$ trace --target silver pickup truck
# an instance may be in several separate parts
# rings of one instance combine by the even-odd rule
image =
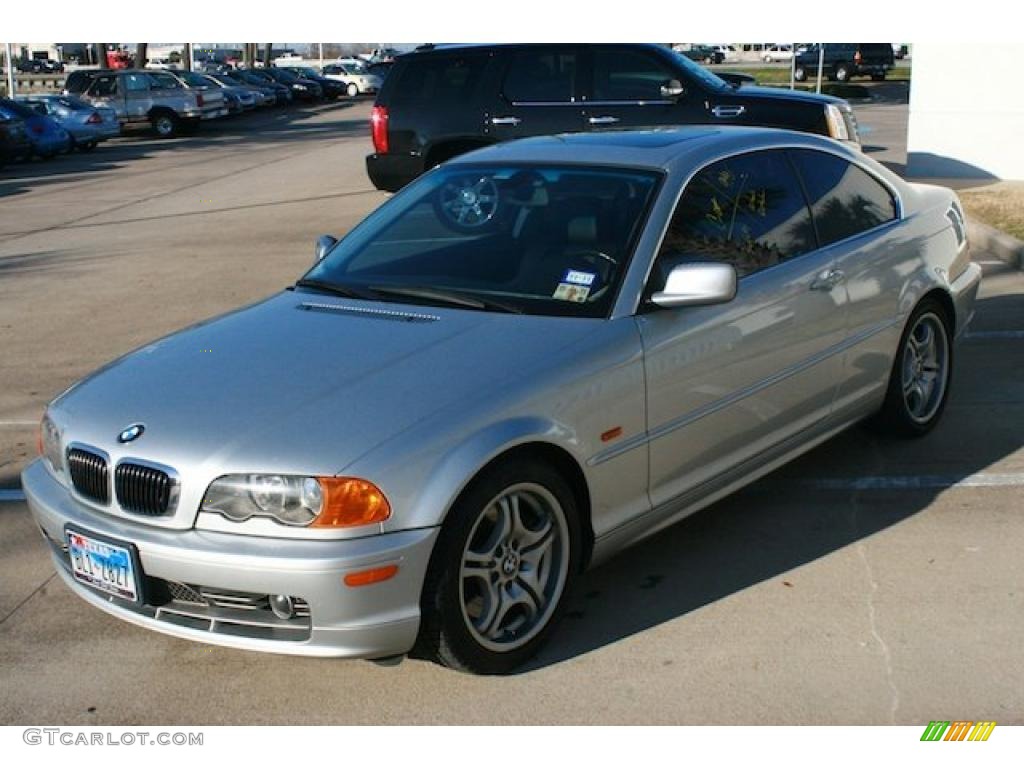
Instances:
[[[110,107],[115,110],[122,125],[149,123],[160,137],[171,137],[202,120],[218,118],[228,113],[224,96],[215,89],[200,89],[187,87],[182,81],[169,72],[134,70],[120,70],[100,73],[93,77],[81,97],[93,104]]]

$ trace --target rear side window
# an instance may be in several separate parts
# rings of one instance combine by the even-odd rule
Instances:
[[[791,155],[806,189],[821,247],[866,231],[897,218],[896,200],[885,186],[862,169],[835,155],[813,150],[790,150]]]
[[[567,102],[572,101],[577,58],[573,51],[541,50],[528,50],[518,53],[513,57],[504,81],[503,94],[507,100],[514,103]]]
[[[455,105],[463,104],[473,98],[487,61],[486,56],[460,56],[456,57],[427,57],[407,62],[391,100],[393,104],[420,103]]]
[[[97,78],[92,84],[88,91],[91,96],[98,97],[114,96],[117,92],[117,77],[108,75]]]
[[[733,265],[741,277],[813,250],[816,245],[810,214],[792,167],[782,151],[771,150],[741,155],[714,163],[697,174],[684,191],[670,224],[658,258],[662,279],[677,264],[689,261],[724,261]]]

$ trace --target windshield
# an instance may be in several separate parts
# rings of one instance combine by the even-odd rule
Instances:
[[[672,49],[668,49],[669,54],[673,57],[678,67],[687,72],[693,79],[698,81],[705,87],[711,90],[718,91],[729,87],[726,82],[706,68],[696,63],[686,56]]]
[[[275,69],[270,74],[274,77],[284,82],[291,83],[296,82],[299,78],[295,75],[284,70]]]
[[[661,176],[654,171],[578,166],[460,166],[437,169],[402,191],[357,227],[300,281],[318,287],[333,287],[370,298],[417,303],[469,304],[532,314],[607,317]]]
[[[295,74],[298,74],[304,77],[308,77],[317,78],[321,76],[316,72],[313,68],[307,67],[298,67],[294,68],[291,68]]]
[[[183,72],[178,75],[178,77],[186,82],[189,86],[196,87],[209,87],[210,83],[201,75],[190,72]]]

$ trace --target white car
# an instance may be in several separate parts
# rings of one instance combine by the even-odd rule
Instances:
[[[347,94],[350,97],[355,97],[361,94],[372,94],[377,92],[383,83],[382,78],[368,71],[364,62],[351,60],[340,60],[327,64],[323,67],[322,74],[326,78],[346,83]]]
[[[785,44],[783,45],[774,45],[765,49],[762,54],[762,60],[767,63],[790,61],[793,57],[792,45]]]
[[[149,58],[145,66],[146,69],[155,70],[173,70],[177,71],[182,69],[180,62],[175,62],[167,58],[156,57],[158,58]]]
[[[738,61],[739,59],[738,53],[734,45],[712,45],[711,48],[722,53],[724,63],[732,63]]]

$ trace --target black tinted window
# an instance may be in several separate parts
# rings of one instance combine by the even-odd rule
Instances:
[[[620,48],[600,48],[594,51],[593,84],[593,101],[629,101],[662,99],[661,87],[670,80],[679,78],[666,64],[644,53]]]
[[[435,104],[462,104],[467,100],[472,98],[487,61],[484,56],[460,56],[458,57],[433,57],[414,60],[407,63],[393,98],[393,103],[424,102]]]
[[[576,68],[576,55],[570,52],[548,51],[523,51],[514,56],[504,82],[503,94],[510,102],[566,102],[571,100],[573,95],[573,84]]]
[[[88,93],[92,96],[99,97],[114,96],[117,92],[117,80],[116,76],[101,76],[94,81],[89,89]]]
[[[889,190],[860,168],[834,155],[812,150],[793,150],[791,155],[803,180],[810,201],[818,236],[822,247],[865,231],[896,218],[896,204]]]
[[[737,156],[713,164],[696,175],[685,190],[674,214],[659,255],[660,272],[663,279],[671,267],[683,261],[724,261],[733,264],[741,277],[814,249],[815,241],[810,216],[796,177],[784,154],[779,151],[766,151]]]

